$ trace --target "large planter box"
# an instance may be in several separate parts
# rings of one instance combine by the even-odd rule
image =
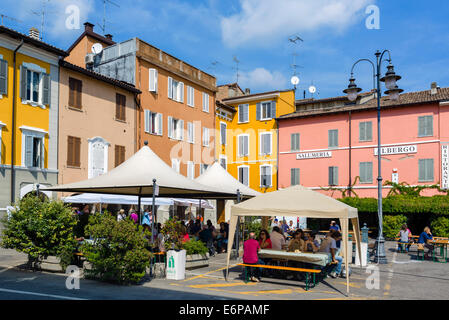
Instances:
[[[38,262],[34,263],[33,266],[35,268],[43,271],[60,272],[65,272],[60,265],[60,258],[53,256],[49,256],[45,259],[42,259]]]
[[[191,255],[187,255],[186,258],[186,269],[193,268],[195,268],[209,266],[209,253],[204,254],[206,255],[197,254]]]

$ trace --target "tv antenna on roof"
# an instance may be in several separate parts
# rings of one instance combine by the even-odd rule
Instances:
[[[103,21],[102,25],[100,25],[101,30],[102,29],[104,35],[106,32],[106,4],[109,3],[117,7],[121,7],[119,5],[115,3],[110,0],[102,0],[103,2]]]
[[[291,78],[291,82],[294,86],[294,90],[296,91],[296,87],[299,83],[299,78],[297,75],[297,68],[302,68],[302,66],[296,64],[296,58],[298,55],[296,47],[299,43],[299,41],[303,42],[303,39],[301,38],[297,35],[293,35],[288,38],[289,41],[295,45],[295,48],[293,54],[292,52],[293,58],[293,63],[291,66],[293,69],[293,75]]]
[[[239,75],[239,65],[240,61],[238,60],[236,56],[235,57],[234,55],[233,60],[236,64],[236,83],[238,83]]]
[[[10,17],[4,14],[0,14],[1,20],[1,24],[3,27],[4,23],[4,19],[14,21],[20,23],[24,22],[20,20],[12,17]]]
[[[53,11],[47,11],[47,3],[51,2],[49,1],[51,0],[42,0],[41,8],[40,12],[31,10],[31,13],[37,16],[40,16],[41,18],[41,28],[39,31],[40,40],[43,41],[44,32],[45,22],[45,16],[48,14],[53,13],[57,13]]]

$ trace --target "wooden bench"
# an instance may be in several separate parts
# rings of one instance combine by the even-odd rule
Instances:
[[[242,263],[236,265],[243,266],[244,268],[244,280],[246,284],[248,281],[249,275],[248,277],[247,267],[261,268],[272,269],[283,270],[287,271],[304,272],[306,275],[306,286],[305,290],[308,291],[310,287],[311,288],[315,287],[317,283],[316,275],[322,273],[322,270],[316,269],[297,268],[293,267],[275,266],[271,265],[249,264]]]

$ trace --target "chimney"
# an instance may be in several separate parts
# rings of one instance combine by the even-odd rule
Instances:
[[[114,37],[110,34],[106,34],[105,36],[107,39],[112,41],[112,37]]]
[[[85,29],[85,31],[89,31],[93,32],[94,24],[88,23],[90,22],[86,22],[84,23]]]
[[[29,31],[29,37],[34,38],[32,39],[40,40],[39,30],[33,27]]]
[[[250,89],[249,88],[245,88],[245,95],[249,95],[250,93]]]
[[[438,90],[438,87],[436,82],[432,82],[431,85],[431,95],[437,94]]]

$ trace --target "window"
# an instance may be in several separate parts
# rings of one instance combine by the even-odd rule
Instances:
[[[50,101],[50,75],[46,73],[44,69],[37,65],[30,63],[23,63],[21,67],[20,92],[20,96],[24,103],[29,103],[42,106],[43,105],[49,105]]]
[[[47,132],[39,128],[35,128],[24,126],[22,126],[19,128],[22,132],[22,156],[21,160],[22,166],[38,168],[44,168],[45,149],[44,145],[45,139]]]
[[[419,117],[418,118],[418,137],[433,136],[433,116],[421,116]]]
[[[328,147],[331,148],[337,148],[338,146],[338,130],[336,129],[332,130],[329,130],[328,133]]]
[[[360,183],[372,183],[373,181],[373,163],[371,162],[360,162],[359,167]]]
[[[300,134],[298,133],[294,133],[292,134],[291,135],[291,151],[299,151],[300,149]]]
[[[1,59],[1,55],[0,57],[0,97],[1,99],[1,95],[5,94],[6,95],[7,94],[8,82],[7,75],[8,77],[8,64],[6,60]]]
[[[67,166],[76,167],[80,167],[80,149],[81,139],[78,137],[68,136],[68,140],[67,159]]]
[[[220,140],[222,145],[226,145],[226,131],[227,127],[226,123],[222,122],[220,122]]]
[[[188,161],[187,166],[187,177],[190,179],[194,179],[195,177],[195,167],[193,162],[192,161]]]
[[[269,131],[268,133],[261,133],[260,136],[260,154],[263,155],[270,155],[272,152],[272,135]]]
[[[187,105],[193,107],[194,107],[194,88],[190,86],[187,86]]]
[[[260,167],[260,184],[261,188],[265,188],[270,187],[272,186],[272,182],[271,165],[263,165],[261,166]]]
[[[238,167],[238,178],[241,183],[247,186],[249,186],[249,167],[247,166],[242,166]]]
[[[177,81],[170,77],[168,77],[168,97],[173,100],[180,102],[184,102],[184,83],[182,82]]]
[[[248,104],[238,105],[238,122],[241,123],[245,123],[249,122],[249,106]]]
[[[267,102],[257,103],[256,108],[256,120],[264,121],[267,120],[271,120],[271,119],[276,117],[276,102],[274,101],[269,101],[271,102]]]
[[[118,93],[116,93],[116,120],[125,121],[126,121],[126,98],[125,96]]]
[[[69,107],[80,109],[82,108],[82,81],[69,77],[69,101],[68,103]]]
[[[291,186],[298,185],[300,184],[300,169],[298,168],[291,168]]]
[[[187,125],[187,141],[190,143],[195,143],[194,134],[194,123],[190,122],[188,122]]]
[[[209,112],[209,95],[207,93],[203,93],[202,95],[203,99],[202,110],[205,112]]]
[[[170,138],[178,140],[183,140],[184,138],[184,121],[182,120],[176,119],[169,116],[168,119],[168,134],[169,138]]]
[[[200,174],[202,174],[207,170],[208,166],[207,164],[201,164],[200,167]]]
[[[209,133],[209,129],[204,127],[203,128],[203,146],[208,147],[209,147],[209,142],[210,138]]]
[[[149,70],[149,91],[157,93],[158,85],[158,73],[157,69],[151,68]]]
[[[239,135],[238,138],[238,153],[239,157],[249,156],[249,135]]]
[[[419,159],[419,177],[418,181],[421,182],[427,182],[434,181],[434,159]]]
[[[145,132],[152,134],[158,135],[162,135],[163,134],[162,129],[163,131],[163,123],[162,114],[160,113],[151,112],[150,110],[144,110],[144,120]]]
[[[227,169],[227,160],[226,156],[220,155],[220,164],[226,171]]]
[[[178,159],[173,159],[171,160],[172,162],[172,167],[178,174],[180,171],[180,160]]]
[[[338,185],[338,167],[334,166],[330,166],[332,167],[329,167],[329,186],[334,186]]]
[[[119,166],[119,165],[125,161],[125,146],[115,145],[115,167]]]
[[[372,141],[372,122],[370,121],[368,122],[360,122],[359,125],[359,141]]]

